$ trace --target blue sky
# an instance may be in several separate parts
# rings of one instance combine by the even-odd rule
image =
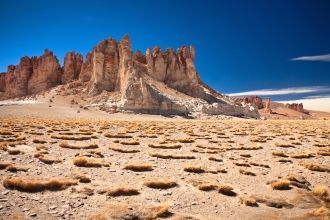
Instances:
[[[184,44],[193,44],[196,48],[196,66],[203,80],[212,87],[221,92],[229,94],[270,89],[274,90],[301,87],[323,88],[312,92],[302,92],[277,95],[266,94],[276,100],[298,99],[309,96],[329,96],[330,76],[330,58],[326,56],[330,51],[330,0],[240,0],[205,0],[201,1],[193,0],[189,1],[179,0],[158,1],[136,0],[127,1],[77,0],[73,1],[65,0],[42,1],[30,0],[0,0],[0,25],[1,29],[0,42],[0,71],[5,71],[8,64],[17,64],[22,56],[42,55],[44,48],[52,50],[62,62],[66,52],[75,50],[85,55],[94,46],[103,39],[112,37],[118,40],[126,33],[130,35],[133,49],[145,52],[146,48],[158,45],[164,49],[170,47],[176,48]]]

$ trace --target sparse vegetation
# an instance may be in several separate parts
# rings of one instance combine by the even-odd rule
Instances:
[[[4,187],[11,189],[15,189],[23,191],[34,192],[46,190],[61,190],[73,185],[76,185],[77,183],[76,181],[69,179],[58,178],[42,179],[37,179],[21,178],[15,177],[17,178],[9,178],[5,179],[3,183]]]
[[[177,186],[177,184],[174,180],[170,179],[158,178],[159,179],[154,178],[152,179],[147,179],[144,181],[144,185],[146,185],[148,187],[158,189],[166,189],[171,188]]]
[[[151,164],[137,163],[133,164],[129,164],[124,167],[124,169],[133,171],[138,172],[152,171],[153,169]]]
[[[95,159],[82,156],[77,156],[79,157],[75,157],[73,161],[74,165],[81,167],[96,167],[109,166],[106,164],[102,161]]]

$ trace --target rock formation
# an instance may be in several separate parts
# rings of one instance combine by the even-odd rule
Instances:
[[[248,96],[246,97],[239,97],[235,98],[235,101],[239,103],[243,102],[244,103],[249,103],[255,106],[259,109],[265,108],[264,107],[261,97],[257,96]]]
[[[63,82],[61,83],[67,83],[73,80],[75,80],[79,78],[79,73],[80,75],[82,65],[83,63],[83,59],[82,55],[73,51],[68,53],[67,53],[64,59],[63,73],[61,81]]]
[[[304,111],[303,104],[301,103],[288,103],[284,105],[286,106],[286,107],[295,111],[301,112],[304,113]]]
[[[53,53],[46,49],[44,54],[39,57],[33,57],[31,58],[26,56],[21,59],[19,64],[15,66],[13,65],[8,66],[7,74],[2,74],[1,78],[0,89],[4,93],[1,98],[4,99],[19,97],[38,93],[53,87],[61,83],[61,79],[62,69],[57,59],[53,54]]]
[[[270,107],[271,102],[270,99],[271,98],[266,98],[265,105],[265,112],[268,113],[272,113],[272,111]]]
[[[86,82],[80,85],[87,85],[84,89],[85,94],[91,98],[91,102],[100,101],[114,104],[118,110],[127,110],[139,112],[173,114],[185,114],[195,111],[203,112],[209,114],[219,114],[241,116],[259,118],[258,110],[251,105],[261,106],[260,101],[257,97],[252,98],[243,103],[238,103],[234,100],[215,91],[202,82],[195,67],[195,51],[194,47],[181,46],[176,52],[172,49],[168,49],[163,52],[160,47],[148,48],[145,55],[138,51],[132,52],[130,40],[127,34],[118,42],[111,38],[101,42],[88,53],[84,62],[80,54],[73,52],[68,53],[65,57],[63,69],[61,68],[57,59],[50,51],[46,50],[44,55],[40,57],[23,57],[18,66],[9,66],[7,73],[0,77],[0,92],[3,91],[2,98],[11,98],[38,93],[62,83],[65,84],[75,80]]]

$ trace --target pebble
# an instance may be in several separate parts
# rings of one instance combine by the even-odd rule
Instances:
[[[196,202],[192,202],[192,205],[198,205],[198,203]]]
[[[21,211],[25,212],[31,210],[29,208],[25,208]]]
[[[0,210],[4,209],[3,208],[2,204],[1,206],[0,204]]]

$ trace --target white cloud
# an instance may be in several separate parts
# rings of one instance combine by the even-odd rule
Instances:
[[[306,87],[296,87],[277,89],[264,89],[260,90],[248,91],[236,93],[227,94],[230,96],[246,96],[253,95],[266,96],[279,95],[296,94],[313,93],[326,92],[330,91],[330,87],[320,86],[310,86]]]
[[[317,61],[330,62],[330,54],[326,54],[324,55],[308,56],[303,56],[290,59],[293,61]]]
[[[321,111],[330,112],[330,97],[324,97],[320,98],[306,98],[297,100],[283,101],[278,101],[276,102],[285,103],[303,103],[304,109]]]

